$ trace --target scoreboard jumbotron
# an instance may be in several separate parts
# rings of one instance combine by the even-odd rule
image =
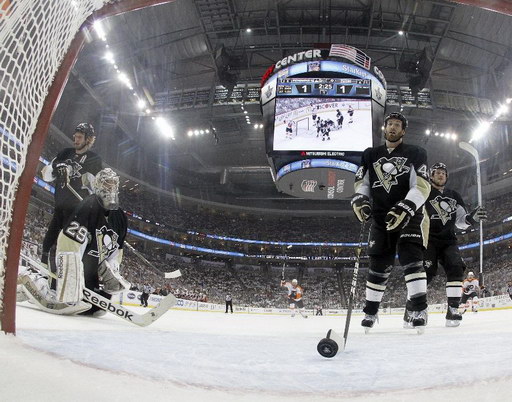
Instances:
[[[266,153],[277,190],[297,197],[323,200],[347,199],[352,195],[354,178],[363,151],[381,140],[386,94],[386,82],[384,77],[368,56],[358,49],[348,45],[332,44],[330,48],[305,50],[285,57],[269,68],[262,81],[261,106],[264,120]]]

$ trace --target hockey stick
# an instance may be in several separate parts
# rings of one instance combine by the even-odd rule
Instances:
[[[160,303],[155,307],[143,314],[136,313],[128,309],[121,305],[112,302],[105,297],[89,289],[85,288],[83,290],[84,300],[98,307],[123,319],[139,326],[147,326],[158,319],[173,306],[178,302],[174,295],[170,294],[162,299]],[[50,272],[38,262],[31,258],[21,253],[22,258],[42,272],[56,279],[56,275]]]
[[[140,259],[158,273],[162,272],[156,266],[149,261],[132,246],[125,240],[124,243],[131,252],[132,252]],[[165,278],[176,278],[181,276],[180,269],[164,274]],[[67,182],[67,187],[69,191],[73,193],[73,194],[78,200],[82,201],[83,199],[73,187]],[[167,274],[172,274],[168,276]]]
[[[359,269],[361,253],[362,251],[365,228],[365,221],[362,221],[359,237],[358,247],[356,250],[356,257],[349,296],[347,311],[347,315],[346,317],[343,338],[340,337],[336,332],[331,329],[328,332],[325,338],[320,341],[317,347],[318,352],[324,357],[331,358],[335,356],[339,350],[344,351],[347,342],[355,294]]]
[[[477,191],[477,195],[478,205],[482,208],[482,188],[481,179],[480,160],[478,151],[473,146],[468,143],[464,142],[460,142],[459,147],[472,155],[475,160],[476,165]],[[480,264],[479,269],[479,278],[480,284],[484,284],[483,275],[483,223],[480,219],[479,226],[480,231],[479,236],[479,259]]]
[[[170,294],[162,299],[160,303],[155,307],[143,314],[138,314],[128,309],[121,305],[113,303],[108,299],[90,289],[84,288],[83,290],[84,300],[123,319],[139,326],[144,327],[149,325],[160,318],[164,314],[173,306],[178,302],[174,295]]]

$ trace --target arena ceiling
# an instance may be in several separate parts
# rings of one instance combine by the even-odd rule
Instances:
[[[430,163],[442,160],[454,171],[463,171],[473,160],[455,145],[460,140],[469,140],[480,119],[490,118],[504,99],[512,97],[512,18],[504,14],[450,1],[376,0],[178,0],[103,20],[106,41],[102,41],[91,26],[88,42],[80,54],[53,120],[52,131],[70,137],[76,122],[91,121],[99,133],[96,149],[107,163],[125,173],[155,186],[205,200],[234,204],[293,210],[339,210],[340,203],[300,200],[279,193],[273,184],[265,154],[263,132],[252,125],[262,122],[259,105],[255,103],[217,105],[213,96],[187,105],[183,98],[192,92],[204,94],[227,81],[241,85],[257,85],[268,67],[285,56],[303,50],[335,43],[348,44],[363,50],[382,71],[390,86],[408,86],[414,74],[411,67],[425,52],[429,52],[433,64],[424,83],[431,93],[432,108],[392,106],[387,111],[402,110],[410,122],[406,141],[427,147]],[[484,157],[489,157],[509,144],[500,142],[510,127],[510,114],[495,121],[496,142],[481,148]],[[151,117],[164,116],[174,128],[175,140],[164,139],[158,133]],[[130,90],[120,82],[112,63],[105,58],[106,50],[111,52],[119,69],[128,76],[134,89]],[[457,133],[458,141],[425,135],[426,130]],[[187,136],[189,129],[216,129],[216,135]],[[150,112],[138,109],[135,100],[138,96],[144,99]]]

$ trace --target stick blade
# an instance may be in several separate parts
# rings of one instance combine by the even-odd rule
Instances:
[[[159,304],[154,308],[149,311],[144,315],[144,319],[137,325],[143,326],[147,326],[149,325],[158,319],[173,306],[178,302],[175,296],[171,294],[169,294],[161,300]]]
[[[182,275],[180,270],[179,269],[171,272],[165,272],[164,274],[164,278],[167,279],[171,279],[180,277]]]

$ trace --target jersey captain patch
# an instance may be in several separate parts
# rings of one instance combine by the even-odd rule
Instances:
[[[397,177],[409,172],[410,168],[405,165],[407,158],[403,157],[392,157],[390,158],[382,157],[373,163],[374,170],[379,180],[373,183],[373,188],[382,187],[389,193],[393,185],[397,185],[398,183]]]
[[[440,219],[444,226],[451,218],[452,214],[456,212],[457,208],[457,201],[451,198],[443,197],[439,195],[433,199],[429,201],[432,206],[436,212],[431,215],[430,219]]]
[[[106,259],[116,251],[119,247],[118,240],[119,236],[114,230],[110,229],[105,226],[101,226],[103,227],[96,229],[97,250],[91,250],[88,254],[94,257],[98,257],[100,263]]]

